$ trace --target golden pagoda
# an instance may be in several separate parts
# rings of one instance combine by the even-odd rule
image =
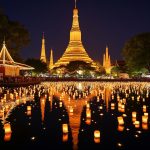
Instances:
[[[89,57],[82,43],[81,37],[81,33],[79,25],[78,14],[78,9],[76,7],[76,0],[75,2],[75,7],[73,11],[73,20],[72,27],[70,33],[70,39],[69,44],[67,48],[62,56],[54,65],[54,67],[58,67],[62,65],[65,65],[66,66],[69,62],[74,61],[83,61],[87,63],[91,63],[93,67],[96,67],[96,65],[93,60]]]
[[[40,60],[46,63],[46,53],[45,50],[46,52],[45,47],[45,41],[44,34],[43,32],[42,42],[41,53]]]
[[[107,74],[110,74],[111,72],[111,63],[110,56],[108,52],[108,46],[106,46],[106,51],[104,55],[103,56],[103,67],[104,67]]]

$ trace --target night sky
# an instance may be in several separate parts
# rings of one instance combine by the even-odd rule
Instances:
[[[133,36],[140,33],[146,32],[150,32],[150,0],[77,0],[77,7],[79,10],[79,16],[80,28],[82,32],[82,38],[83,44],[90,57],[95,60],[102,62],[102,56],[105,50],[106,45],[109,45],[109,50],[112,60],[122,59],[121,50],[125,42]],[[16,20],[22,23],[28,30],[30,34],[31,40],[30,45],[21,51],[21,56],[25,59],[33,57],[36,58],[40,58],[42,32],[45,32],[46,46],[46,53],[49,60],[50,51],[51,47],[54,51],[54,59],[55,61],[62,56],[67,46],[69,39],[69,35],[71,27],[72,21],[72,13],[74,6],[74,0],[9,0],[0,0],[0,5],[4,10],[5,14],[7,14],[11,20]]]

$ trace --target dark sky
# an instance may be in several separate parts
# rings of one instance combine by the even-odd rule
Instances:
[[[121,50],[125,42],[133,36],[140,33],[145,32],[150,32],[150,0],[78,0],[77,6],[79,10],[79,16],[80,26],[82,33],[82,38],[83,44],[90,57],[96,60],[102,61],[102,56],[105,50],[106,45],[108,45],[110,54],[113,60],[118,59],[122,59]],[[22,23],[29,30],[31,38],[31,43],[27,48],[23,49],[21,54],[24,59],[33,57],[38,58],[40,57],[41,43],[42,32],[45,32],[46,46],[46,51],[48,59],[51,47],[54,51],[54,60],[56,61],[64,52],[67,46],[69,39],[69,34],[72,22],[72,11],[74,7],[74,0],[0,0],[0,6],[4,9],[5,13],[9,16],[11,20],[16,20]]]

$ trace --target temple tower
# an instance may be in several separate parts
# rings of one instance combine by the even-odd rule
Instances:
[[[50,70],[52,70],[54,65],[53,62],[53,50],[51,48],[50,56],[49,69]]]
[[[40,60],[46,63],[46,56],[45,43],[44,33],[43,32],[42,42],[41,53]]]
[[[70,38],[68,46],[61,58],[54,64],[54,67],[58,67],[62,65],[65,65],[66,66],[69,62],[74,61],[83,61],[87,63],[91,63],[93,67],[97,67],[96,66],[94,62],[88,55],[82,43],[81,37],[81,33],[79,25],[78,14],[78,9],[76,8],[76,4],[75,2],[75,7],[73,11],[73,18],[72,27],[70,33]]]
[[[111,63],[110,56],[108,52],[108,46],[106,46],[106,51],[104,55],[103,56],[103,67],[104,67],[107,74],[110,74],[111,72]]]

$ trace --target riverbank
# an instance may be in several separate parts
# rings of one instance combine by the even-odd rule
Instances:
[[[88,78],[59,78],[43,77],[5,77],[1,80],[0,81],[0,87],[16,87],[32,85],[39,84],[42,82],[46,81],[47,83],[47,81],[52,82],[62,82],[67,81],[65,82],[69,81],[68,82],[74,81],[79,82],[150,82],[150,79],[148,78],[144,78],[128,79],[96,79],[92,78],[94,79]]]

